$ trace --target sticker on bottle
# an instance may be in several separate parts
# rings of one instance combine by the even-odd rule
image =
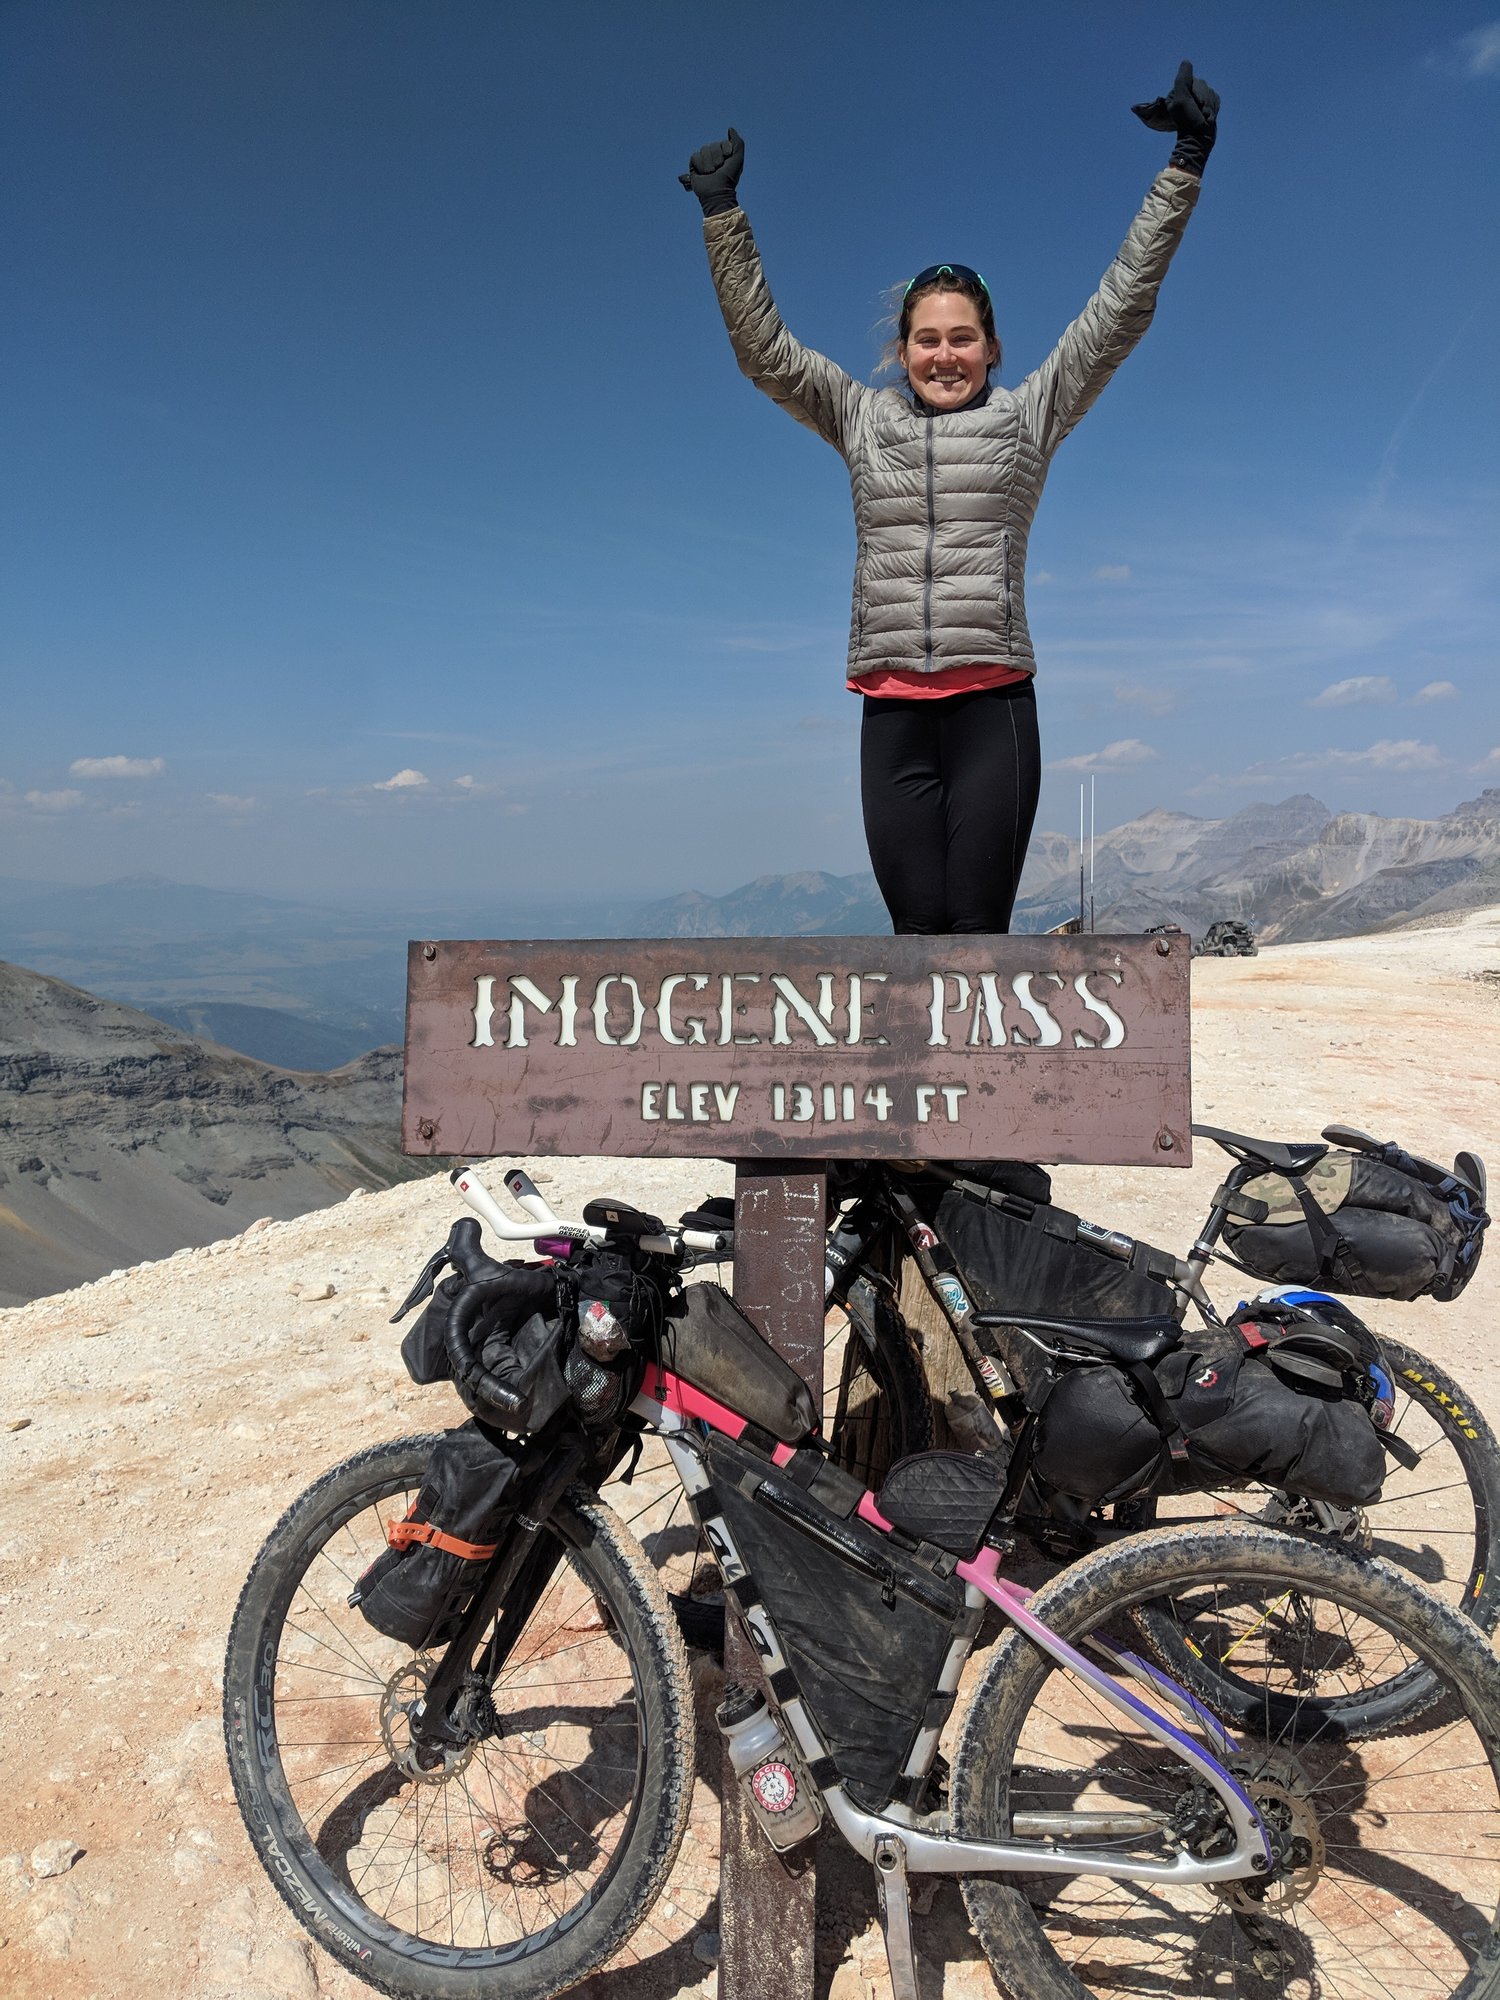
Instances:
[[[751,1774],[750,1788],[756,1801],[765,1812],[779,1814],[789,1810],[796,1804],[797,1792],[795,1776],[787,1763],[772,1758],[761,1765]]]
[[[934,1230],[923,1222],[911,1225],[909,1232],[910,1240],[918,1250],[929,1251],[935,1248],[939,1240]]]

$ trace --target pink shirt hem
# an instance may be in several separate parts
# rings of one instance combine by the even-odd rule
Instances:
[[[932,699],[1013,684],[1030,678],[1028,671],[1001,664],[974,663],[960,665],[928,673],[906,670],[887,670],[847,681],[846,686],[851,691],[876,697]]]

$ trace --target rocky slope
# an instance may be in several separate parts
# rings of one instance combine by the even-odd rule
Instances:
[[[158,1255],[232,1234],[260,1216],[293,1217],[358,1188],[386,1187],[414,1171],[399,1153],[400,1050],[384,1048],[329,1074],[298,1074],[254,1061],[53,979],[0,962],[0,1303],[14,1303]]]
[[[0,1449],[7,1502],[0,1547],[0,1990],[11,2000],[350,2000],[368,1993],[307,1943],[251,1856],[229,1791],[218,1718],[222,1646],[245,1570],[283,1507],[324,1468],[373,1441],[458,1420],[449,1390],[412,1388],[401,1370],[390,1310],[456,1212],[441,1174],[245,1233],[0,1314]],[[1254,960],[1201,961],[1194,969],[1195,1112],[1212,1122],[1294,1138],[1338,1117],[1447,1159],[1462,1145],[1500,1157],[1500,909],[1404,933],[1269,950]],[[619,1965],[580,1990],[588,2000],[671,2000],[714,1991],[718,1801],[700,1774],[692,1831],[666,1895]],[[1060,1201],[1158,1242],[1185,1245],[1218,1180],[1223,1156],[1202,1147],[1191,1170],[1067,1169],[1056,1175]],[[1485,1266],[1455,1305],[1371,1306],[1371,1322],[1439,1359],[1500,1419],[1500,1362],[1493,1339],[1500,1257],[1492,1246]],[[820,1991],[833,2000],[888,1997],[867,1870],[826,1839],[819,1856]],[[665,1215],[731,1184],[723,1165],[578,1160],[531,1163],[557,1209],[572,1214],[605,1186]],[[926,1992],[947,2000],[997,2000],[951,1883],[917,1918]],[[700,1671],[700,1708],[707,1719],[717,1688]],[[632,1515],[643,1508],[640,1488],[617,1496]]]

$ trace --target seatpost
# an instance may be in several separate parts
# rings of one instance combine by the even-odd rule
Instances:
[[[1241,1161],[1232,1166],[1217,1191],[1214,1201],[1185,1262],[1178,1267],[1178,1291],[1191,1298],[1212,1322],[1219,1318],[1203,1287],[1202,1281],[1210,1262],[1214,1259],[1217,1246],[1231,1211],[1226,1196],[1237,1194],[1257,1173],[1255,1163]]]

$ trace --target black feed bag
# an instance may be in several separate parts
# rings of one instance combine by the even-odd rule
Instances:
[[[794,1466],[782,1469],[716,1433],[705,1449],[713,1491],[700,1504],[705,1513],[721,1512],[777,1635],[801,1696],[851,1797],[866,1810],[881,1810],[894,1796],[918,1732],[945,1714],[952,1697],[932,1697],[965,1606],[963,1585],[853,1515],[864,1488],[822,1461],[811,1490],[798,1481]]]
[[[415,1648],[444,1643],[451,1637],[500,1544],[513,1513],[517,1464],[499,1441],[470,1424],[446,1433],[433,1452],[417,1497],[406,1517],[387,1526],[389,1547],[362,1574],[348,1600],[377,1632]]]
[[[1477,1268],[1488,1218],[1480,1191],[1455,1172],[1408,1153],[1395,1144],[1372,1145],[1367,1151],[1331,1150],[1301,1175],[1267,1174],[1245,1186],[1236,1201],[1258,1218],[1227,1223],[1223,1240],[1231,1256],[1252,1275],[1280,1284],[1317,1287],[1352,1296],[1411,1300],[1428,1295],[1444,1303],[1458,1296]]]

